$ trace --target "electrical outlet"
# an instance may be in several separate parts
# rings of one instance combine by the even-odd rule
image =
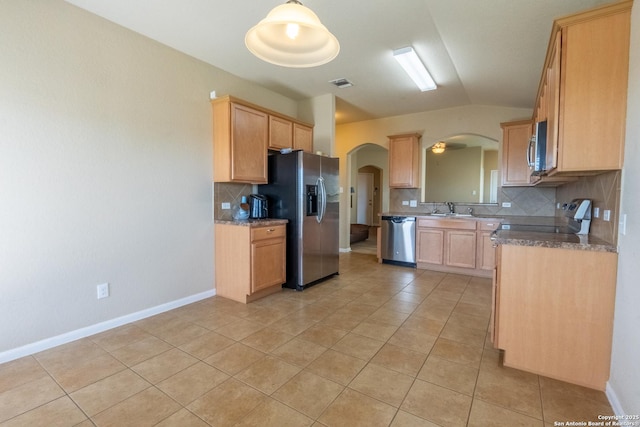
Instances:
[[[229,202],[224,202],[222,203],[221,204],[221,209],[226,210],[230,209],[231,207]]]
[[[556,206],[556,209],[561,209],[561,203],[558,202]]]
[[[599,218],[600,216],[600,211],[599,207],[594,207],[593,210],[593,217],[595,218]]]
[[[411,208],[412,207],[417,207],[417,200],[411,200],[409,204]]]
[[[109,283],[105,283],[97,285],[97,299],[100,299],[105,298],[109,296]]]
[[[626,235],[626,228],[627,218],[627,214],[622,214],[624,215],[621,215],[619,223],[619,233],[623,235]]]
[[[502,205],[500,205],[504,208],[510,208],[511,206],[511,202],[502,202]]]
[[[409,201],[402,201],[402,206],[407,206],[409,205]]]
[[[603,217],[604,221],[610,221],[611,211],[609,210],[604,210],[603,213]]]

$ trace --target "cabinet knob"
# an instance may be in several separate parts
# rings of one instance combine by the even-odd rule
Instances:
[[[267,229],[267,232],[270,233],[275,231],[275,229],[269,228],[271,229]]]

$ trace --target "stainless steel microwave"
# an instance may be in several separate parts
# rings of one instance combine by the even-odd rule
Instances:
[[[531,171],[531,175],[539,176],[546,173],[546,162],[547,128],[547,121],[539,121],[541,122],[536,122],[533,135],[529,142],[529,146],[527,152],[527,161]]]

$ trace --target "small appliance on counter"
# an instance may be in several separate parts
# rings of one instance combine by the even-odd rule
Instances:
[[[591,220],[591,200],[587,199],[574,199],[569,203],[563,205],[563,210],[565,210],[565,215],[568,219],[569,225],[569,229],[574,233],[580,235],[585,235],[589,233],[589,231]]]
[[[253,219],[263,219],[268,217],[268,204],[267,197],[263,195],[259,194],[250,194],[249,213],[249,217]]]
[[[249,203],[248,205],[247,200],[246,196],[242,196],[241,201],[241,202],[237,207],[233,215],[234,219],[237,220],[245,220],[249,218]]]

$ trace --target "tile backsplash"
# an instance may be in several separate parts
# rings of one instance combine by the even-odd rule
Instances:
[[[599,218],[592,217],[590,229],[590,234],[595,237],[599,238],[615,245],[617,243],[619,212],[621,189],[621,171],[613,171],[593,176],[582,177],[577,181],[558,187],[556,196],[558,203],[565,203],[577,198],[592,199],[592,208],[599,208]],[[610,221],[604,221],[604,210],[611,210]],[[565,212],[561,210],[557,210],[556,215],[561,217]]]
[[[468,208],[472,208],[475,215],[514,215],[537,216],[555,216],[556,189],[547,187],[543,188],[529,187],[505,187],[500,189],[497,205],[482,205],[459,203],[455,203],[456,212],[466,213]],[[403,206],[401,201],[420,200],[420,189],[390,189],[390,197],[389,210],[393,212],[418,213],[430,212],[435,207],[442,212],[446,212],[447,208],[443,203],[436,204],[432,203],[418,203],[418,207]],[[506,208],[502,207],[503,202],[510,202],[512,207]]]
[[[535,216],[564,216],[564,211],[556,207],[557,203],[565,203],[577,198],[592,199],[592,207],[599,208],[599,218],[592,218],[590,234],[611,244],[617,244],[621,183],[621,171],[611,171],[599,175],[582,177],[575,181],[556,188],[550,187],[505,187],[500,189],[498,199],[499,205],[472,205],[461,203],[456,203],[456,212],[466,213],[468,208],[472,208],[474,213],[480,215],[512,215]],[[420,200],[420,189],[390,189],[389,211],[405,213],[420,213],[429,212],[435,207],[442,212],[446,212],[447,208],[445,204],[418,203],[417,207],[403,206],[401,201]],[[610,221],[604,221],[604,210],[611,210]],[[506,208],[502,207],[502,202],[510,202],[512,207]]]
[[[242,196],[248,196],[255,192],[253,184],[235,183],[213,183],[213,201],[214,206],[213,211],[213,219],[226,220],[232,220],[233,216],[234,210],[241,201]],[[222,203],[226,202],[230,204],[231,209],[222,209]]]

